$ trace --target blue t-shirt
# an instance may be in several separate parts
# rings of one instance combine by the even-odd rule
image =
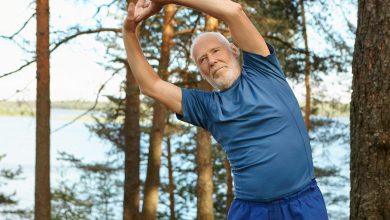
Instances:
[[[182,107],[183,115],[177,115],[178,119],[206,129],[213,135],[217,142],[221,144],[229,159],[233,175],[235,197],[244,200],[264,202],[280,198],[296,192],[308,184],[314,177],[314,172],[309,139],[298,103],[284,75],[272,46],[268,45],[271,54],[265,57],[260,55],[243,51],[244,62],[241,74],[231,87],[224,91],[215,91],[211,92],[198,90],[182,89]]]

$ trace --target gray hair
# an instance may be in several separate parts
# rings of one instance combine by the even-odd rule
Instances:
[[[224,36],[219,32],[204,32],[200,34],[193,38],[192,44],[190,48],[190,55],[191,59],[195,62],[196,65],[196,61],[194,56],[193,53],[194,46],[198,43],[200,37],[204,35],[211,35],[213,36],[230,50],[231,50],[230,43],[225,36]]]

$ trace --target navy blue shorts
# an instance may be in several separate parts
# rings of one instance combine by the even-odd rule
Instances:
[[[321,192],[317,185],[316,181],[313,179],[311,183],[298,192],[284,198],[278,199],[274,201],[262,203],[263,202],[255,202],[238,199],[234,199],[230,207],[228,214],[228,220],[328,220],[327,212],[324,200]]]

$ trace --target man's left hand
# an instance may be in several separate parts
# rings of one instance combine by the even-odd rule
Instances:
[[[135,22],[138,23],[144,20],[157,13],[161,10],[165,3],[160,1],[140,0],[138,0],[136,5],[135,8]]]

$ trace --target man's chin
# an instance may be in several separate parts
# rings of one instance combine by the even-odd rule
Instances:
[[[213,78],[216,79],[217,79],[225,74],[226,74],[226,69],[227,68],[223,67],[219,69],[213,73]]]
[[[221,91],[228,89],[231,85],[229,83],[225,82],[215,82],[213,83],[217,86],[215,87],[219,90],[223,90]]]

